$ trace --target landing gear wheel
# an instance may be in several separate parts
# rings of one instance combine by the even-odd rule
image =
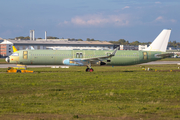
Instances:
[[[89,69],[89,72],[93,72],[94,71],[91,67],[91,69]]]
[[[95,71],[91,68],[88,68],[87,67],[86,72],[92,72]]]
[[[89,68],[88,69],[87,67],[86,72],[89,72]]]

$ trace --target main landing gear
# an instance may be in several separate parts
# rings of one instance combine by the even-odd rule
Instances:
[[[86,69],[86,72],[93,72],[94,71],[91,67],[91,63],[89,63]]]
[[[92,72],[95,71],[91,68],[87,67],[86,72]]]

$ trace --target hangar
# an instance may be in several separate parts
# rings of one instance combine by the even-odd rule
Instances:
[[[47,41],[41,40],[36,41],[30,40],[1,40],[0,43],[0,57],[4,57],[8,56],[13,53],[12,48],[13,44],[17,49],[17,50],[21,50],[29,48],[32,46],[35,48],[33,49],[46,49],[52,47],[57,47],[70,48],[74,47],[79,48],[83,47],[84,48],[93,48],[110,49],[114,49],[114,45],[111,43],[104,41],[70,41],[64,40],[66,41],[61,40],[57,41],[59,40],[54,41],[52,40],[45,40]]]

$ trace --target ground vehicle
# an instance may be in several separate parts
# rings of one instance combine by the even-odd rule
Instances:
[[[7,72],[12,73],[33,73],[33,71],[27,70],[25,68],[13,67],[8,67],[8,68]]]

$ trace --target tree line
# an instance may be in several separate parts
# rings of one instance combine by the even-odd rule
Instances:
[[[142,42],[136,41],[130,42],[123,39],[119,39],[118,41],[109,41],[110,43],[122,45],[148,45],[152,43],[150,42]]]

